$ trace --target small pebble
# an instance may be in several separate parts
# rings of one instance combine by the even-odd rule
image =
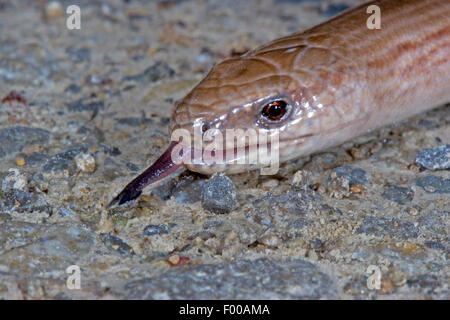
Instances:
[[[168,258],[168,262],[172,265],[177,265],[180,260],[180,259],[179,255],[173,255]]]
[[[409,214],[409,215],[413,216],[417,216],[419,213],[419,211],[415,208],[412,207],[412,208],[407,209],[407,211]]]
[[[173,255],[169,257],[167,261],[171,266],[181,266],[189,264],[190,260],[188,257],[181,256],[177,255]]]
[[[439,170],[450,169],[450,144],[446,145],[433,148],[425,149],[421,149],[418,153],[416,159],[416,163],[427,169],[432,170]]]
[[[26,163],[24,158],[17,158],[15,162],[17,166],[24,166]]]
[[[235,187],[231,179],[226,176],[222,175],[214,174],[210,179],[204,186],[203,190],[202,199],[202,204],[204,208],[210,211],[217,213],[227,213],[233,210],[237,205],[236,196],[236,192]]]
[[[264,236],[263,237],[259,239],[259,242],[267,246],[268,247],[277,247],[280,243],[280,239],[276,236],[272,234]]]
[[[95,171],[96,167],[96,163],[94,158],[92,155],[83,153],[84,154],[80,154],[75,157],[75,161],[78,169],[82,171],[82,172],[91,173]]]
[[[335,172],[332,172],[330,176],[331,178],[328,184],[328,191],[330,192],[330,196],[339,199],[346,197],[350,194],[349,183],[349,179],[345,176],[337,176]]]
[[[412,201],[414,197],[414,193],[411,189],[403,187],[395,186],[391,186],[383,192],[382,197],[385,199],[387,199],[400,204],[404,204]]]
[[[144,228],[143,232],[143,236],[145,237],[155,235],[168,234],[170,231],[173,224],[160,224],[156,225],[149,225]]]
[[[419,229],[412,223],[408,221],[404,221],[393,218],[378,217],[374,216],[366,215],[364,218],[363,223],[356,232],[374,235],[381,237],[388,235],[393,237],[397,237],[402,239],[417,238],[420,233]]]
[[[333,177],[344,177],[348,180],[349,184],[349,186],[360,185],[364,186],[366,184],[367,180],[367,172],[362,169],[357,167],[349,166],[342,166],[334,169],[332,173],[330,175],[328,179],[329,182]]]
[[[300,170],[294,173],[292,180],[292,185],[296,186],[301,185],[305,186],[308,185],[309,181],[309,172],[304,170]]]
[[[63,14],[63,9],[61,5],[58,1],[52,1],[48,3],[45,8],[45,13],[47,17],[55,18],[57,17],[61,17]]]
[[[111,234],[101,234],[101,238],[103,242],[109,249],[114,251],[123,256],[131,256],[135,254],[133,248],[126,243],[121,239],[118,237]]]

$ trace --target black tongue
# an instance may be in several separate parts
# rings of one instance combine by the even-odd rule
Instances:
[[[148,185],[157,181],[165,177],[175,171],[184,164],[180,163],[176,165],[172,160],[172,150],[179,142],[171,142],[168,148],[153,164],[137,177],[128,184],[108,205],[107,209],[117,204],[120,206],[127,204],[135,200],[142,194],[142,190]],[[179,155],[181,158],[182,154]]]

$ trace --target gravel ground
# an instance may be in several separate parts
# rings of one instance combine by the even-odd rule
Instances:
[[[118,1],[73,1],[46,3],[42,1],[0,1],[0,127],[0,276],[0,299],[39,299],[203,298],[350,299],[449,299],[449,253],[450,171],[450,107],[445,106],[395,125],[377,130],[337,148],[284,164],[276,176],[260,176],[258,171],[226,177],[222,176],[207,177],[184,171],[147,190],[136,204],[107,211],[104,207],[121,188],[162,153],[168,144],[167,125],[174,101],[183,97],[205,74],[213,64],[224,58],[238,54],[274,38],[307,28],[361,1],[305,1],[301,0],[243,1]],[[81,6],[81,30],[67,30],[65,9],[70,3]],[[81,269],[81,289],[71,290],[66,287],[66,268],[77,264]],[[381,287],[377,290],[369,289],[367,269],[372,264],[381,270]]]

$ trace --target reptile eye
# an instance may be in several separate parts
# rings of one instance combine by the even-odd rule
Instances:
[[[277,100],[269,103],[264,106],[262,110],[262,115],[266,118],[270,120],[275,121],[281,119],[285,114],[287,110],[287,106],[288,106],[286,102],[282,100]]]

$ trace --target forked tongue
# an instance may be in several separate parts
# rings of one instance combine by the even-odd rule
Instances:
[[[120,206],[131,202],[139,197],[146,186],[160,180],[175,171],[184,164],[180,161],[176,161],[180,163],[178,164],[174,163],[172,159],[172,151],[179,142],[171,142],[168,148],[153,164],[137,177],[128,184],[108,205],[109,208],[116,204]],[[177,156],[182,157],[182,152]]]

